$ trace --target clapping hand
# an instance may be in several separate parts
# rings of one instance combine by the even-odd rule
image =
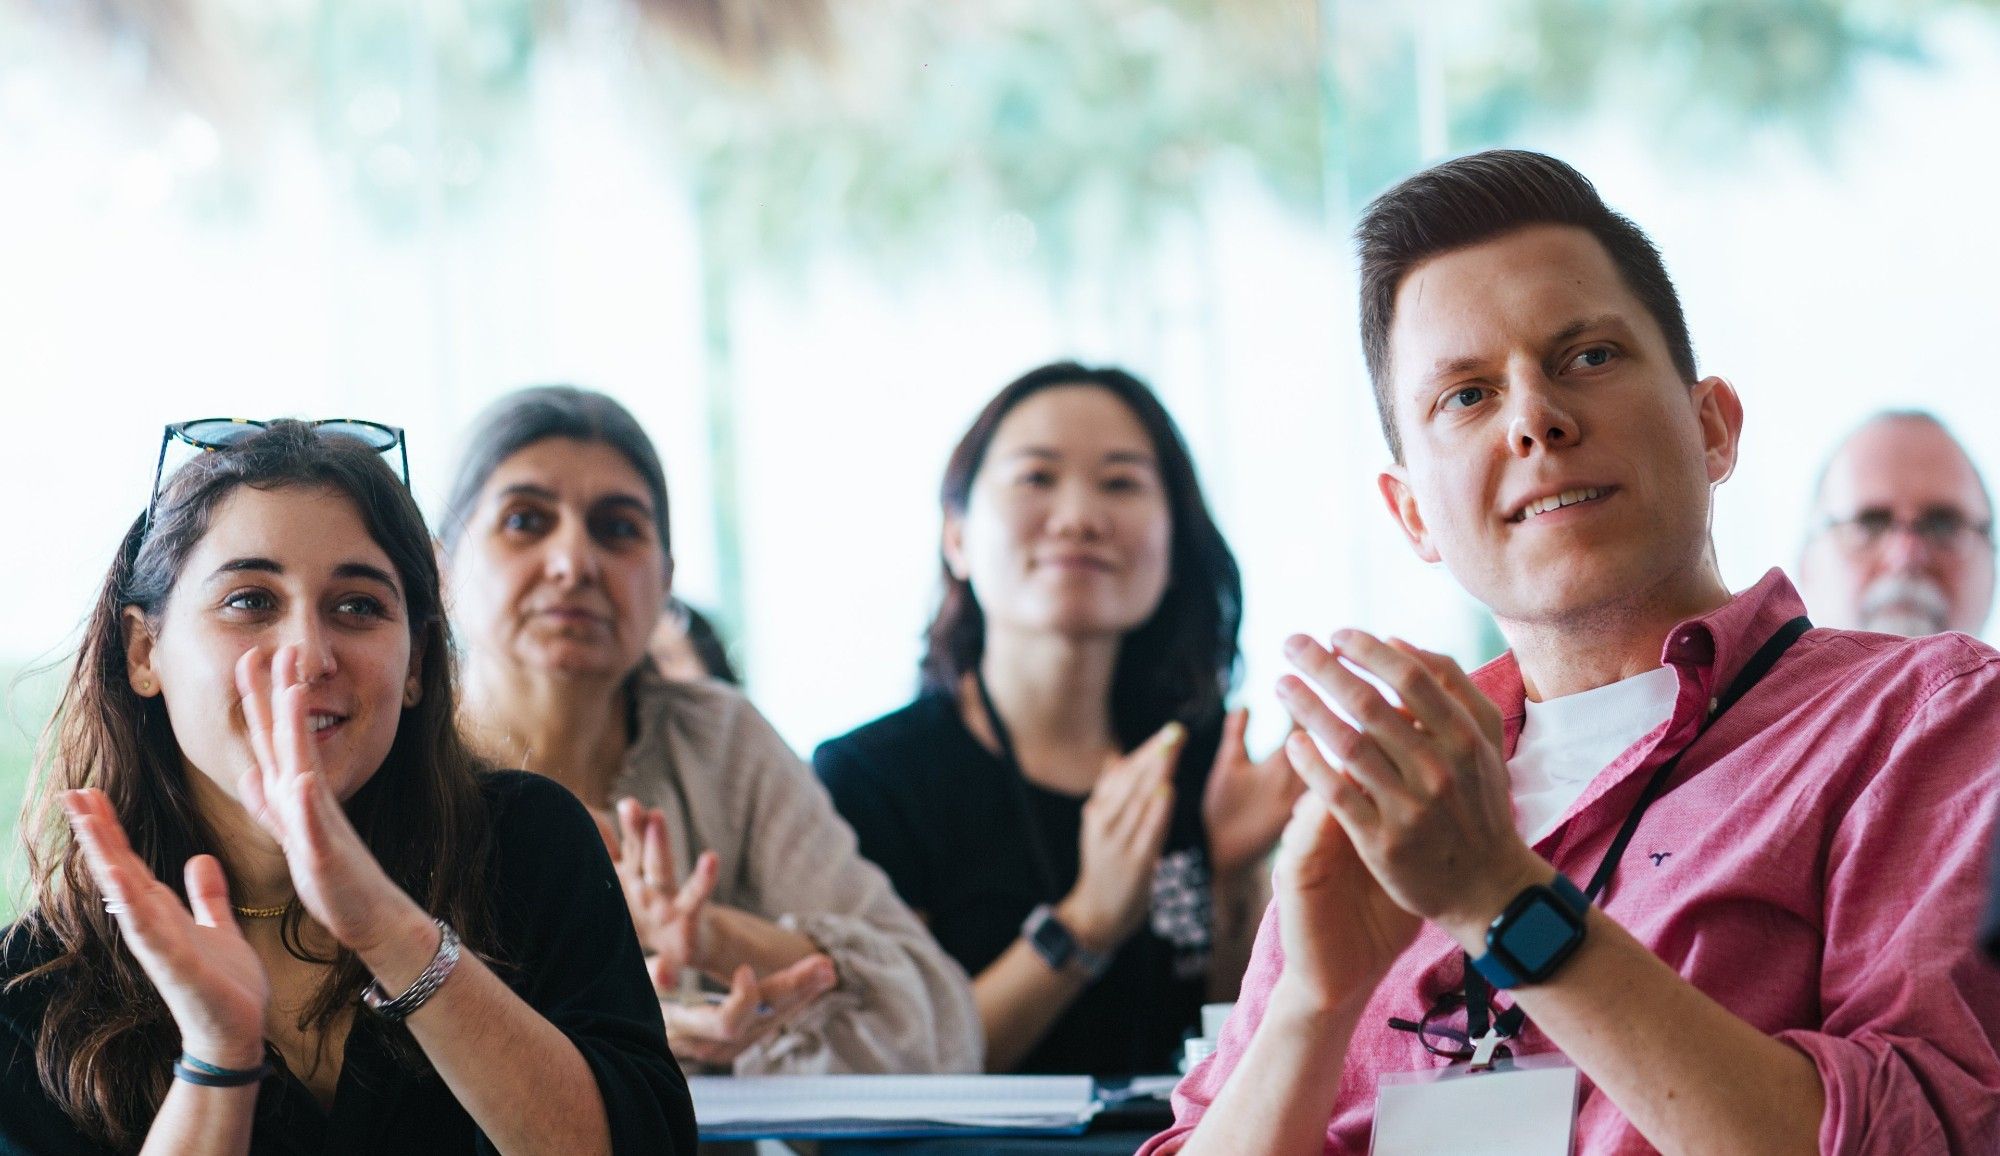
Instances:
[[[1434,921],[1465,943],[1476,942],[1487,925],[1524,886],[1547,881],[1554,873],[1515,831],[1498,712],[1451,658],[1347,629],[1333,634],[1331,648],[1299,635],[1287,641],[1287,655],[1305,677],[1280,679],[1279,696],[1319,744],[1295,739],[1289,746],[1300,774],[1334,812],[1373,875],[1404,910]],[[1393,689],[1403,703],[1399,709],[1345,663],[1367,672]],[[1359,725],[1351,725],[1336,714],[1329,701]]]
[[[100,790],[86,789],[65,793],[64,805],[90,871],[133,954],[169,1009],[188,1053],[211,1064],[234,1069],[256,1068],[264,1056],[264,1022],[271,996],[267,973],[235,922],[220,862],[209,854],[189,858],[185,868],[188,907],[154,875],[132,849],[107,797]]]
[[[420,925],[429,918],[390,880],[353,827],[325,778],[309,724],[311,684],[300,675],[300,645],[288,644],[269,654],[259,646],[241,656],[234,670],[255,763],[238,781],[238,797],[248,813],[282,848],[300,904],[336,940],[365,957],[386,938],[410,926],[412,912]]]
[[[684,1003],[671,998],[661,1001],[668,1042],[674,1055],[712,1066],[728,1066],[743,1052],[785,1025],[804,1009],[836,986],[837,976],[832,960],[824,954],[813,954],[759,980],[748,964],[737,967],[728,993],[717,1003]]]
[[[1359,1007],[1414,937],[1422,921],[1400,908],[1373,877],[1335,816],[1318,796],[1306,795],[1296,800],[1281,839],[1273,882],[1285,963],[1279,987],[1316,1008]],[[1312,745],[1302,733],[1288,740],[1293,747]]]
[[[664,812],[627,797],[617,804],[617,832],[600,817],[598,826],[610,853],[657,992],[668,994],[678,989],[681,969],[701,966],[701,914],[716,884],[720,862],[713,850],[700,854],[686,883],[678,885]]]
[[[761,978],[745,963],[726,976],[715,973],[718,965],[703,953],[702,918],[717,881],[720,860],[712,850],[700,854],[686,883],[678,882],[664,813],[628,797],[617,804],[617,831],[600,816],[598,826],[612,857],[657,992],[671,1051],[684,1059],[712,1066],[727,1066],[750,1047],[772,1034],[836,985],[837,973],[830,957],[817,952]],[[730,983],[729,991],[716,1002],[698,992],[689,1003],[680,996],[682,969],[691,967]]]
[[[1186,737],[1184,727],[1171,721],[1137,749],[1109,763],[1083,807],[1078,881],[1058,908],[1063,923],[1088,949],[1101,953],[1115,949],[1142,923],[1150,904],[1152,879],[1168,833],[1173,807],[1173,772]]]
[[[1226,877],[1253,866],[1269,852],[1291,816],[1293,804],[1307,788],[1303,780],[1295,773],[1282,744],[1262,761],[1253,760],[1247,748],[1248,709],[1237,709],[1226,716],[1220,745],[1203,796],[1203,814],[1208,836],[1211,865],[1218,877]]]

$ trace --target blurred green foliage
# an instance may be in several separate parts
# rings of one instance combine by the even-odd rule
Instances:
[[[15,834],[20,809],[31,774],[34,748],[60,694],[64,669],[42,667],[0,668],[0,691],[4,691],[4,709],[0,709],[0,923],[11,922],[21,909],[26,881],[23,849]]]
[[[751,90],[706,85],[698,72],[659,70],[659,99],[688,112],[673,121],[714,256],[727,262],[790,261],[831,245],[879,263],[922,257],[937,243],[983,234],[1010,256],[1032,257],[1058,273],[1091,249],[1142,252],[1168,218],[1198,214],[1207,183],[1225,166],[1250,173],[1287,204],[1317,214],[1322,197],[1322,110],[1318,99],[1317,26],[1306,5],[1249,0],[1229,5],[1101,0],[1093,4],[997,4],[975,16],[950,4],[915,7],[874,35],[850,35],[846,55],[829,69],[794,65]]]
[[[661,161],[684,174],[702,223],[706,260],[729,269],[795,262],[828,248],[893,266],[984,230],[1001,249],[1062,275],[1084,248],[1143,248],[1167,219],[1199,213],[1204,188],[1221,170],[1249,173],[1281,202],[1339,227],[1364,198],[1437,155],[1502,143],[1534,128],[1608,110],[1635,135],[1716,161],[1766,128],[1823,147],[1871,60],[1922,66],[1925,29],[1954,14],[1994,10],[1995,0],[1471,0],[1392,5],[1356,0],[1001,0],[975,5],[859,0],[833,5],[800,0],[627,0],[618,4],[557,0],[317,0],[268,6],[220,0],[176,0],[149,5],[17,6],[12,14],[85,28],[121,55],[142,60],[147,81],[231,134],[276,115],[305,119],[345,191],[385,230],[407,229],[477,204],[537,131],[529,98],[540,66],[563,54],[616,80],[634,108],[648,108]],[[797,25],[826,42],[805,52],[777,37],[763,50],[714,43],[719,12],[740,30]]]

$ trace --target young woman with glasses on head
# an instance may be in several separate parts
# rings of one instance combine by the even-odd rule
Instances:
[[[480,772],[456,735],[450,645],[428,533],[407,488],[377,454],[401,444],[397,434],[280,421],[222,433],[191,422],[178,432],[207,452],[175,472],[126,535],[93,610],[48,742],[25,823],[35,907],[5,935],[0,980],[0,1150],[38,1153],[368,1151],[382,1153],[692,1152],[695,1132],[686,1085],[664,1045],[636,939],[589,817],[564,793],[531,774]]]
[[[1127,372],[1062,363],[1039,368],[1007,386],[986,406],[951,456],[943,486],[943,600],[931,626],[918,701],[819,748],[814,762],[862,844],[974,980],[991,1070],[1115,1074],[1168,1071],[1205,998],[1232,999],[1264,895],[1263,862],[1301,789],[1282,754],[1254,763],[1244,747],[1245,713],[1223,711],[1237,663],[1241,589],[1236,563],[1206,507],[1186,444],[1154,394]]]
[[[977,1068],[981,1041],[967,983],[876,869],[856,853],[854,838],[811,773],[745,697],[719,680],[664,680],[646,653],[673,577],[666,487],[657,452],[633,416],[609,396],[565,386],[525,389],[501,399],[474,425],[440,526],[454,613],[465,645],[465,732],[495,757],[550,775],[603,817],[658,991],[670,1045],[684,1061],[741,1073],[950,1072]],[[713,992],[691,986],[705,975]]]

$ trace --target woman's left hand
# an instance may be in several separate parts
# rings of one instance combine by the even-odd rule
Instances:
[[[324,780],[308,722],[309,683],[299,677],[300,647],[289,643],[272,653],[256,647],[238,659],[235,676],[256,765],[239,779],[239,799],[251,817],[281,845],[299,901],[309,915],[344,945],[365,957],[384,940],[428,919],[385,873],[349,821],[340,803]]]
[[[689,1005],[668,998],[661,1005],[668,1042],[675,1056],[707,1065],[726,1067],[752,1046],[782,1028],[837,984],[837,973],[830,957],[816,953],[760,980],[748,964],[739,966],[732,977],[730,991],[716,1005],[703,1001]]]
[[[1208,833],[1211,867],[1220,878],[1257,864],[1270,852],[1292,816],[1292,806],[1305,790],[1305,784],[1294,771],[1282,744],[1261,762],[1253,760],[1247,748],[1248,709],[1237,709],[1226,716],[1220,745],[1203,796],[1203,818]]]

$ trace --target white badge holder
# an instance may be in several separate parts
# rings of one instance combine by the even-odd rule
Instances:
[[[1463,1063],[1439,1070],[1384,1074],[1379,1081],[1370,1156],[1570,1156],[1578,1096],[1578,1071],[1558,1052],[1512,1060],[1501,1059],[1483,1072]]]

